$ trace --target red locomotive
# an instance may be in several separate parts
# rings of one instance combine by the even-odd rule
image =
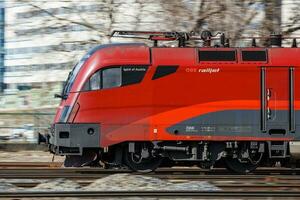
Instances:
[[[62,98],[49,138],[50,152],[60,155],[66,155],[65,166],[75,166],[94,165],[100,162],[107,165],[126,166],[135,171],[153,171],[165,160],[187,164],[192,163],[204,168],[212,168],[220,159],[230,170],[240,173],[246,173],[253,170],[260,165],[270,165],[279,161],[284,167],[300,157],[300,89],[296,87],[300,82],[300,51],[294,37],[292,48],[281,48],[281,43],[284,38],[279,35],[271,35],[269,39],[270,47],[256,47],[254,37],[252,47],[234,48],[229,46],[229,41],[222,33],[219,38],[206,31],[199,36],[182,32],[155,32],[115,31],[112,36],[146,38],[154,41],[153,47],[138,43],[111,44],[98,46],[87,53],[71,71],[62,94],[56,96]],[[178,47],[157,46],[166,41],[178,41]],[[203,42],[202,47],[188,47],[187,42]],[[219,44],[211,46],[213,40]]]

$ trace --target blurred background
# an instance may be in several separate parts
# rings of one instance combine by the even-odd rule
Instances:
[[[231,46],[244,46],[248,44],[238,39],[241,35],[256,36],[268,35],[272,32],[280,33],[291,36],[300,35],[300,14],[299,10],[300,0],[185,0],[60,0],[43,1],[39,0],[0,0],[0,143],[37,143],[36,133],[46,131],[53,119],[56,108],[61,100],[53,98],[55,93],[60,93],[64,82],[69,72],[78,60],[92,47],[99,44],[115,42],[126,42],[126,40],[111,39],[107,36],[113,30],[185,31],[198,33],[204,30],[225,32],[227,36],[232,37]],[[291,45],[288,40],[285,45]]]

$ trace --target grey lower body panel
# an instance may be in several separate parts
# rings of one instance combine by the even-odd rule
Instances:
[[[237,136],[246,137],[267,138],[288,137],[292,137],[296,140],[300,140],[300,136],[297,130],[300,130],[299,123],[296,121],[296,130],[292,132],[289,129],[289,125],[288,121],[284,122],[276,122],[268,121],[266,125],[266,131],[262,131],[260,121],[260,110],[228,110],[224,111],[213,112],[191,118],[178,123],[171,126],[167,128],[167,131],[172,134],[181,135],[188,135],[211,136]],[[277,111],[276,119],[285,118],[287,111]],[[298,110],[296,113],[296,119],[300,119],[300,113]],[[276,134],[277,130],[283,130],[285,134]],[[273,135],[272,131],[275,132]]]
[[[100,148],[100,124],[78,123],[71,123],[73,124],[65,123],[58,123],[54,124],[51,130],[49,142],[50,146],[50,150],[54,153],[60,155],[82,155],[83,148]]]

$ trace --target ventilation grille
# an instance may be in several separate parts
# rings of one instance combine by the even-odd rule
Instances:
[[[199,53],[199,60],[200,62],[203,61],[236,61],[236,51],[210,51],[200,50]]]
[[[267,60],[267,55],[266,51],[242,51],[242,61],[251,61],[255,62],[253,61],[266,62]]]

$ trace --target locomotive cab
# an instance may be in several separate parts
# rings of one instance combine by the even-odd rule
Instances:
[[[98,46],[90,51],[77,63],[69,74],[67,79],[64,85],[61,95],[55,95],[62,99],[60,104],[57,110],[53,125],[50,130],[50,138],[49,136],[50,149],[53,153],[57,154],[66,155],[83,155],[83,147],[99,147],[99,124],[79,123],[73,123],[74,118],[79,110],[80,106],[76,101],[77,96],[79,95],[80,91],[73,91],[72,88],[75,82],[79,72],[83,67],[90,56],[96,51],[97,51]],[[83,133],[87,133],[86,137]]]
[[[212,168],[222,159],[229,170],[240,173],[250,172],[260,165],[271,165],[278,161],[287,166],[300,155],[299,146],[300,135],[299,130],[300,121],[298,115],[300,91],[297,87],[300,83],[298,77],[300,61],[298,48],[248,47],[242,48],[230,47],[222,33],[218,48],[208,47],[214,39],[211,34],[204,34],[200,39],[187,33],[173,32],[138,32],[118,31],[118,35],[150,35],[149,39],[154,40],[154,46],[150,47],[140,43],[130,43],[101,45],[88,52],[73,69],[70,73],[61,95],[62,100],[50,132],[49,145],[51,153],[67,156],[64,165],[74,167],[99,165],[100,161],[106,167],[126,166],[136,171],[148,172],[163,164],[178,163],[186,165],[196,165],[203,168]],[[185,40],[203,40],[206,46],[198,47],[185,47]],[[157,41],[178,41],[178,47],[157,47]]]

